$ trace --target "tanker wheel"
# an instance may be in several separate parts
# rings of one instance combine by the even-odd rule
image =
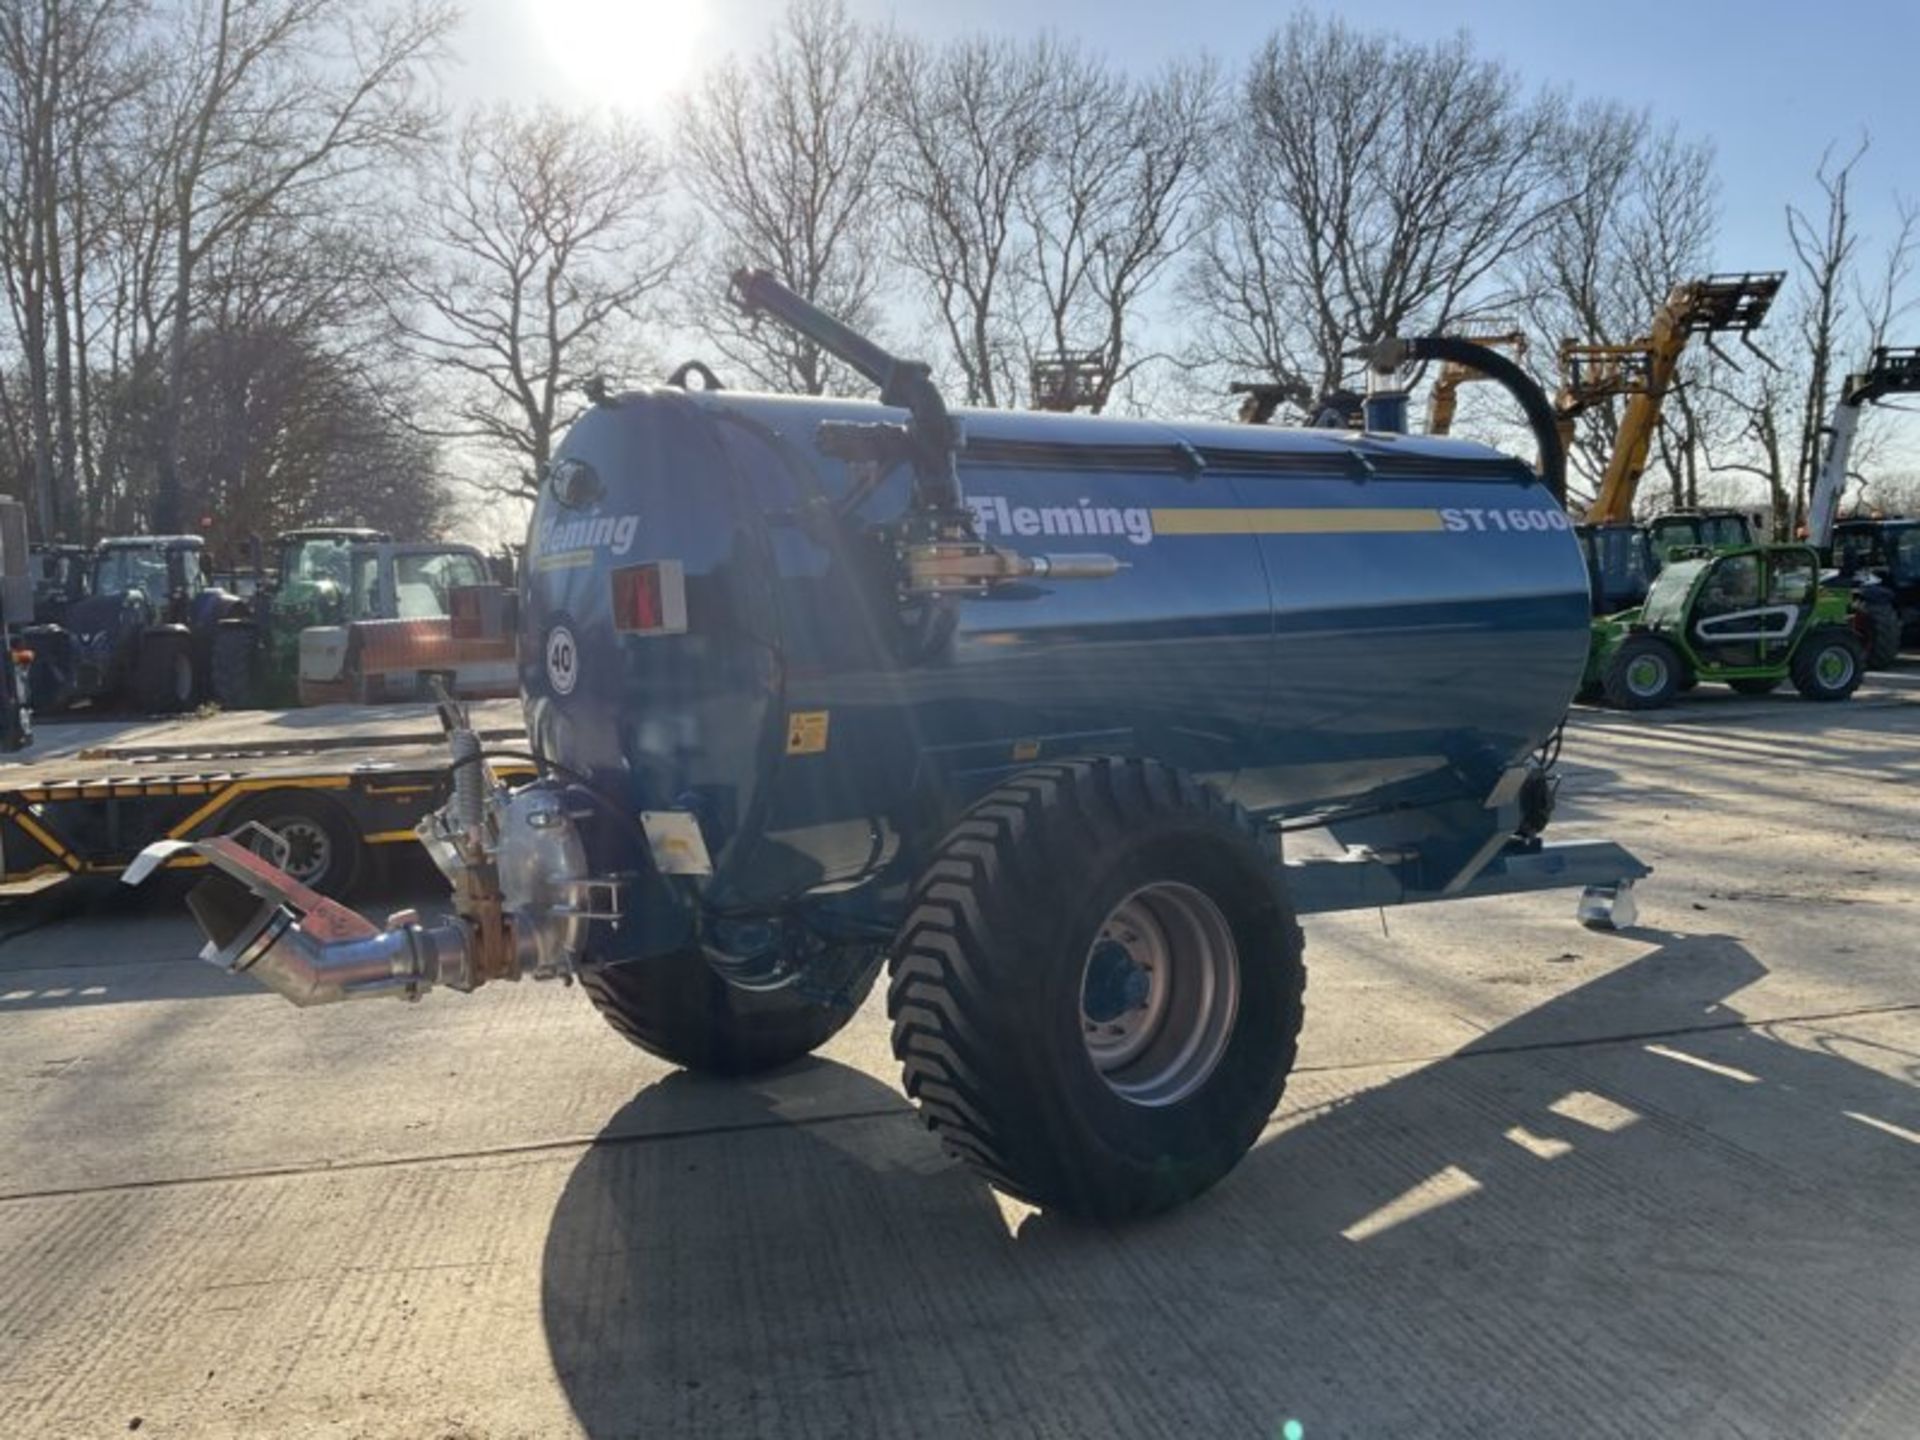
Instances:
[[[976,804],[946,837],[920,878],[894,950],[888,1008],[907,1091],[942,1142],[993,1185],[1031,1203],[1085,1218],[1118,1219],[1162,1211],[1195,1196],[1225,1175],[1252,1146],[1277,1104],[1296,1053],[1305,982],[1301,938],[1275,853],[1242,811],[1172,769],[1153,762],[1101,759],[1026,771]]]
[[[1898,612],[1892,604],[1883,600],[1857,604],[1853,616],[1853,627],[1865,650],[1864,668],[1872,670],[1885,669],[1897,663],[1901,651],[1903,628]]]
[[[1837,701],[1849,698],[1861,682],[1865,666],[1865,652],[1858,639],[1848,626],[1833,624],[1818,627],[1808,633],[1795,651],[1790,667],[1792,681],[1802,697],[1816,701]]]
[[[821,1004],[789,991],[748,992],[725,982],[696,950],[580,972],[580,983],[592,1005],[616,1032],[648,1053],[693,1071],[738,1077],[772,1069],[807,1055],[844,1027],[870,992],[882,958],[878,950],[838,1005]]]
[[[1635,635],[1627,638],[1609,660],[1600,679],[1607,704],[1619,709],[1640,710],[1659,708],[1668,704],[1680,686],[1683,665],[1674,648],[1654,636]]]
[[[158,714],[180,713],[192,708],[196,701],[197,686],[189,637],[172,631],[141,636],[133,665],[132,694],[136,706],[147,713]]]

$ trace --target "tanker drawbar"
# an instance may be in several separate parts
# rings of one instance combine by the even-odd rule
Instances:
[[[1363,432],[947,410],[925,367],[895,358],[756,272],[735,277],[738,304],[833,354],[880,389],[881,405],[670,387],[601,398],[572,427],[542,481],[520,586],[518,665],[538,780],[506,787],[456,706],[446,706],[452,798],[419,832],[454,888],[454,915],[374,923],[302,889],[232,838],[194,845],[211,867],[192,899],[214,963],[251,973],[301,1004],[525,978],[574,977],[618,1033],[687,1067],[736,1074],[795,1060],[841,1028],[888,968],[887,1011],[908,1094],[952,1150],[1007,1192],[1069,1213],[1115,1218],[1177,1205],[1227,1172],[1258,1136],[1292,1065],[1305,985],[1299,917],[1316,912],[1576,886],[1587,924],[1632,924],[1631,885],[1647,868],[1612,842],[1548,844],[1559,730],[1587,658],[1586,565],[1561,502],[1558,436],[1538,423],[1539,469],[1484,447],[1399,434],[1392,366],[1426,342],[1376,347]],[[1488,367],[1534,417],[1552,414],[1520,370]],[[1304,830],[1332,839],[1323,856],[1287,853]]]

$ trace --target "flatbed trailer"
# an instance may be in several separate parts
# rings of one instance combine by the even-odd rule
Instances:
[[[285,864],[306,874],[309,887],[336,896],[350,889],[378,847],[415,844],[414,823],[442,801],[449,763],[436,708],[426,703],[375,708],[343,705],[284,711],[237,712],[146,726],[59,754],[0,766],[0,894],[44,887],[72,875],[118,875],[149,842],[229,834],[252,822],[270,829],[286,846]],[[489,748],[525,749],[519,702],[502,700],[472,705],[472,724]],[[532,764],[496,763],[496,773],[532,775]],[[171,862],[182,869],[206,862],[184,853]],[[274,842],[259,837],[269,854]]]

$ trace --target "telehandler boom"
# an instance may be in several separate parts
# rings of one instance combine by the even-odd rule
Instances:
[[[1630,523],[1636,493],[1680,359],[1690,338],[1699,334],[1718,353],[1711,336],[1725,332],[1739,333],[1748,348],[1766,358],[1751,342],[1749,334],[1763,322],[1784,280],[1782,271],[1708,276],[1676,285],[1656,312],[1647,337],[1623,346],[1565,341],[1559,353],[1564,382],[1556,400],[1564,444],[1570,444],[1575,417],[1597,403],[1620,395],[1628,398],[1597,496],[1582,517],[1587,524]]]

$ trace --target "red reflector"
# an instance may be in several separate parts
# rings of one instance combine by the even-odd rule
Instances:
[[[613,576],[615,621],[617,628],[630,631],[651,631],[660,628],[662,621],[659,573],[653,565],[618,570]]]
[[[684,633],[687,627],[683,569],[678,561],[660,561],[618,569],[611,573],[612,611],[616,630],[626,633],[651,634]]]

